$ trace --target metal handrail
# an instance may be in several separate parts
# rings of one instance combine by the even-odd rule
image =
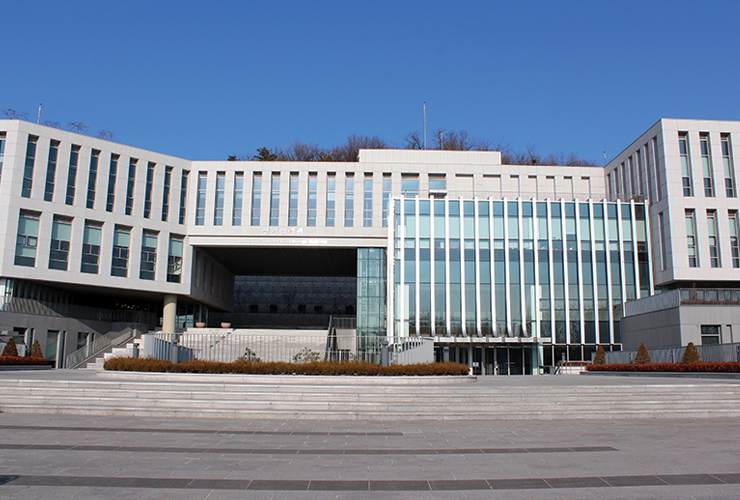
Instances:
[[[65,367],[71,369],[77,368],[90,359],[96,356],[110,347],[119,345],[129,340],[135,336],[135,331],[128,327],[123,330],[118,332],[109,332],[102,336],[96,339],[91,343],[68,355],[65,360]]]

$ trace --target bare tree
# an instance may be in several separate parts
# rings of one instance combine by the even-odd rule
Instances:
[[[87,126],[80,122],[69,122],[68,125],[69,130],[74,132],[77,133],[83,133],[83,134],[87,132],[88,128]]]
[[[27,120],[28,118],[28,113],[21,113],[14,110],[10,108],[6,109],[5,108],[2,112],[7,119]]]
[[[277,152],[277,161],[323,161],[327,156],[328,152],[317,145],[312,143],[304,143],[296,140],[285,149]]]
[[[46,120],[44,123],[45,126],[56,128],[61,128],[61,126],[60,122],[56,121]]]
[[[98,132],[97,137],[104,140],[113,141],[114,139],[114,134],[110,131],[104,130],[102,130]]]
[[[351,134],[343,145],[337,146],[331,149],[326,160],[340,162],[357,162],[359,159],[359,149],[387,149],[388,145],[385,140],[377,136],[366,136]]]
[[[424,149],[424,143],[423,139],[418,131],[415,131],[408,133],[404,139],[403,144],[404,149],[419,150]]]

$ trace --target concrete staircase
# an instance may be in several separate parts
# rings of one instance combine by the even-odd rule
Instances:
[[[251,418],[364,420],[525,420],[684,417],[740,417],[740,385],[734,383],[679,381],[675,383],[625,383],[610,381],[608,385],[592,384],[592,378],[577,384],[560,384],[554,380],[545,384],[505,385],[459,378],[455,379],[354,377],[233,376],[106,373],[86,380],[36,379],[28,377],[6,378],[0,386],[0,412],[12,413],[85,414],[107,416]]]

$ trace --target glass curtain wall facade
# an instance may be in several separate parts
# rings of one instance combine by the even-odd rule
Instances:
[[[485,339],[526,338],[545,348],[541,358],[548,365],[564,356],[570,360],[588,359],[599,343],[610,349],[621,341],[620,328],[623,301],[649,296],[653,289],[645,206],[637,202],[488,200],[400,198],[393,200],[393,229],[388,251],[393,257],[390,267],[389,334],[400,336],[467,337]]]

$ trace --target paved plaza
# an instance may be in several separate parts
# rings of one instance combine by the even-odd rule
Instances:
[[[622,499],[740,498],[740,438],[736,419],[726,418],[521,421],[366,421],[157,418],[21,414],[0,413],[0,498],[19,499],[276,499],[423,498]],[[515,386],[596,384],[607,392],[614,379],[575,376],[567,377],[521,377],[481,379],[474,384]],[[639,390],[640,378],[619,379],[619,384],[631,383]],[[93,375],[66,371],[65,376],[82,379]],[[21,375],[29,378],[62,376],[48,373]],[[668,379],[656,379],[650,383],[676,383]],[[726,380],[727,385],[737,385],[737,380]]]

